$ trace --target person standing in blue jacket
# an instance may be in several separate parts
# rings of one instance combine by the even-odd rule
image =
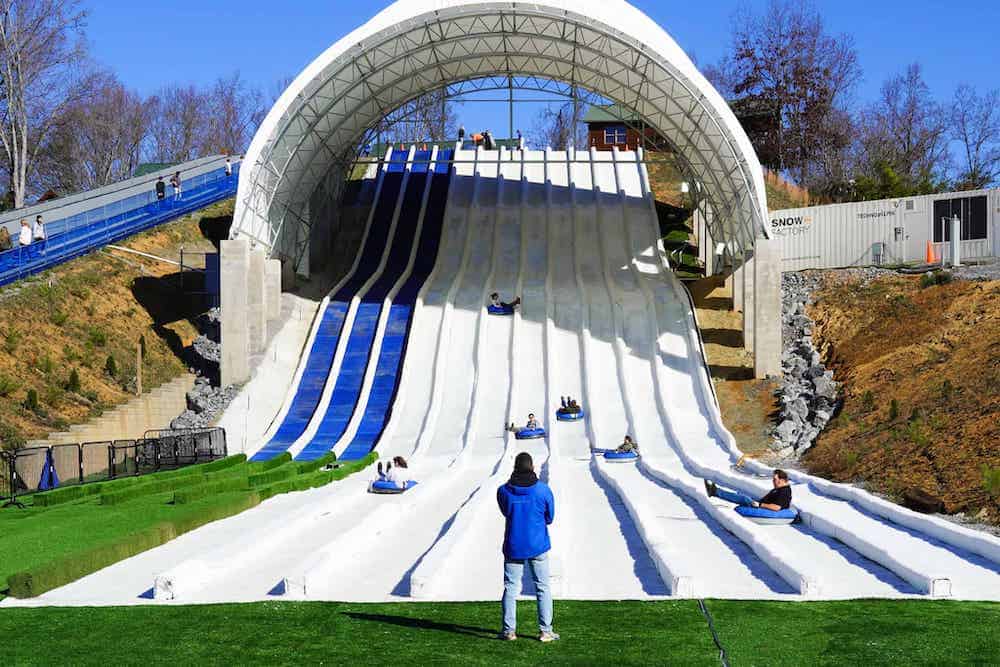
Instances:
[[[504,562],[504,591],[502,600],[503,626],[500,638],[508,641],[516,639],[516,604],[525,565],[529,567],[535,585],[540,633],[539,640],[546,643],[560,638],[552,629],[553,611],[549,566],[549,552],[551,548],[548,527],[554,520],[554,499],[551,489],[536,476],[531,455],[523,451],[515,459],[514,470],[508,482],[497,490],[497,499],[499,507],[506,520],[503,548]]]

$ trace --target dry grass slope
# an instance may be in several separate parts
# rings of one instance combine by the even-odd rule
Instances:
[[[177,267],[115,251],[99,250],[31,278],[4,288],[0,300],[0,446],[8,449],[97,416],[104,410],[128,401],[135,392],[136,348],[141,338],[146,349],[143,361],[143,390],[148,391],[188,371],[180,355],[198,333],[190,320],[204,309],[199,298],[184,298],[178,288]],[[215,250],[202,229],[225,227],[232,212],[232,199],[129,239],[119,244],[176,261],[181,245],[187,250]]]

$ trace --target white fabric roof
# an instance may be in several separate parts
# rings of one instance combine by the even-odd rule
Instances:
[[[248,150],[241,175],[232,236],[265,246],[272,254],[298,258],[309,237],[309,202],[314,192],[344,178],[344,170],[367,129],[391,111],[423,93],[460,81],[498,74],[536,76],[571,82],[632,109],[676,146],[711,206],[712,239],[728,243],[734,253],[750,248],[757,234],[766,234],[766,199],[762,172],[752,145],[728,106],[669,35],[643,13],[622,0],[547,0],[543,2],[485,2],[474,0],[399,0],[326,50],[295,79],[267,115]]]

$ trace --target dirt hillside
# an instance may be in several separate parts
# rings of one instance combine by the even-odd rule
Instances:
[[[864,282],[837,271],[828,275],[810,314],[817,323],[814,337],[837,380],[843,383],[844,407],[803,460],[812,472],[840,481],[858,481],[898,499],[907,488],[917,488],[942,499],[948,513],[964,512],[995,524],[1000,521],[1000,282],[956,282],[923,288],[919,278],[895,276]]]
[[[100,415],[104,410],[128,401],[135,393],[136,349],[141,340],[146,350],[142,364],[144,392],[187,372],[183,350],[198,334],[191,320],[205,309],[201,297],[185,297],[179,286],[178,267],[117,251],[101,250],[89,254],[31,278],[0,289],[0,447],[10,448]],[[205,232],[213,235],[231,219],[232,199],[117,244],[177,261],[181,245],[188,251],[215,251]]]

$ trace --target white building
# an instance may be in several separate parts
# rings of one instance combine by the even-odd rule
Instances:
[[[961,221],[961,256],[963,260],[976,260],[1000,256],[1000,190],[984,190],[781,210],[772,212],[769,221],[772,237],[778,240],[782,250],[783,270],[790,271],[858,266],[921,263],[925,261],[929,242],[937,258],[950,257],[951,223],[944,224],[957,214]]]

